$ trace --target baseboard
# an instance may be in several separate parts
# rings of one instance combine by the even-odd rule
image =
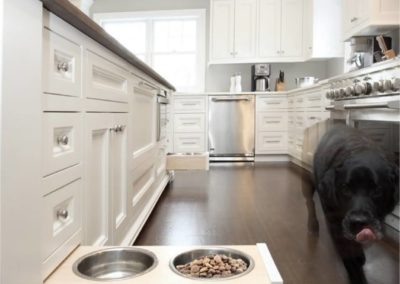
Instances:
[[[131,246],[135,241],[146,222],[148,218],[153,210],[169,181],[169,177],[167,174],[162,180],[152,196],[146,205],[143,209],[141,213],[128,231],[125,237],[120,244],[120,246]]]
[[[285,154],[270,154],[268,155],[256,155],[255,158],[255,162],[289,162],[291,157]]]

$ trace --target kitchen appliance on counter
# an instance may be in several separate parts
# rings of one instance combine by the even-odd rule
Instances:
[[[270,64],[266,64],[264,63],[262,64],[256,64],[252,65],[252,71],[251,69],[252,77],[252,91],[269,91],[270,87],[270,78],[271,68]]]
[[[347,59],[348,69],[351,71],[363,68],[370,66],[374,63],[378,62],[382,60],[382,54],[381,48],[378,41],[376,37],[372,36],[362,36],[360,37],[354,37],[350,39],[350,45],[351,51],[348,60]],[[384,42],[386,48],[390,50],[392,45],[392,41],[390,37],[380,37]]]
[[[319,80],[318,78],[312,77],[297,77],[299,78],[295,78],[295,81],[296,87],[305,87],[310,86],[316,84]]]
[[[210,161],[254,161],[254,156],[255,144],[254,133],[255,123],[254,119],[255,99],[254,95],[229,95],[227,96],[209,96],[209,122],[208,145],[208,149],[210,157]]]
[[[400,156],[399,149],[400,133],[399,135],[400,123],[400,60],[397,59],[387,63],[370,67],[364,73],[362,70],[334,79],[330,81],[330,89],[327,90],[326,97],[332,100],[331,104],[326,109],[331,111],[331,119],[334,124],[346,124],[349,126],[354,127],[367,134],[381,149],[385,151],[393,158],[393,162],[399,165],[399,160]],[[400,205],[394,211],[385,218],[385,235],[395,242],[399,243],[399,219]]]

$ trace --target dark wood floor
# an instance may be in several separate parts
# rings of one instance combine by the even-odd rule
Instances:
[[[314,198],[320,225],[319,235],[307,233],[307,212],[302,191],[306,175],[304,171],[292,164],[269,164],[261,163],[254,166],[212,166],[209,172],[197,171],[177,172],[175,181],[167,188],[134,245],[241,245],[265,242],[268,246],[282,276],[285,284],[342,284],[349,283],[342,264],[333,248],[322,213],[318,197]],[[366,274],[371,284],[399,284],[399,263],[398,248],[386,242],[381,242],[366,249],[367,262],[365,266]]]

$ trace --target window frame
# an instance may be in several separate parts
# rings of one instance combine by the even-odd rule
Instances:
[[[177,90],[180,92],[204,92],[205,88],[206,50],[206,9],[183,9],[181,10],[163,10],[149,11],[127,12],[97,13],[93,14],[93,18],[100,26],[107,21],[141,20],[146,22],[146,51],[146,61],[149,66],[153,66],[152,58],[154,53],[153,48],[153,21],[163,19],[171,20],[175,17],[179,19],[183,17],[193,18],[193,17],[197,19],[197,47],[196,51],[197,63],[196,69],[197,77],[196,85],[190,88]]]

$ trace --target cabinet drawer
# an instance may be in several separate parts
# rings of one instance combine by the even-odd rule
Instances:
[[[305,113],[305,116],[303,120],[305,124],[305,127],[310,127],[322,121],[323,119],[321,112],[309,112]]]
[[[82,131],[81,127],[82,123],[81,114],[77,113],[43,113],[43,132],[44,130],[43,139],[43,177],[53,173],[74,165],[80,163],[81,159],[82,144],[81,139]]]
[[[174,152],[176,153],[180,153],[205,152],[205,135],[202,133],[189,133],[187,134],[175,134],[174,137]]]
[[[206,108],[206,101],[205,97],[187,98],[179,98],[179,97],[174,99],[174,111],[177,112],[205,112]]]
[[[43,252],[42,259],[44,262],[52,253],[72,236],[76,232],[81,228],[81,200],[82,180],[80,178],[68,183],[55,191],[43,197],[43,214],[42,231],[43,229],[42,238],[43,236],[42,249]]]
[[[105,59],[89,51],[87,53],[87,68],[86,72],[87,80],[87,98],[106,100],[120,102],[128,102],[128,79],[129,73],[125,70]]]
[[[77,97],[81,97],[81,50],[80,46],[44,28],[43,33],[43,90],[45,93],[58,94]]]
[[[294,97],[294,108],[297,109],[304,108],[305,106],[305,99],[304,95],[299,95]]]
[[[265,113],[258,113],[257,116],[257,131],[286,131],[286,130],[288,126],[288,119],[286,113],[276,112],[269,112]]]
[[[256,100],[256,107],[258,111],[271,111],[276,110],[287,109],[288,107],[288,102],[286,97],[273,98],[269,97],[257,97]]]
[[[174,131],[177,132],[204,132],[205,130],[205,116],[202,112],[198,114],[175,114],[174,117]]]
[[[318,92],[318,93],[309,94],[305,96],[304,101],[304,105],[306,108],[313,109],[317,109],[317,110],[321,109],[323,102],[323,94]]]
[[[257,153],[274,152],[279,151],[283,153],[287,153],[287,134],[285,133],[267,132],[259,132],[261,133],[257,133],[257,142],[256,151]]]
[[[305,116],[303,112],[299,112],[295,114],[294,117],[295,128],[298,130],[302,131],[306,127],[305,120]]]

